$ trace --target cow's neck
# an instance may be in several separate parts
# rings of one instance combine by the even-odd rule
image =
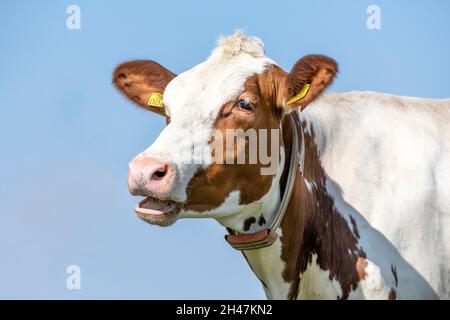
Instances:
[[[302,170],[297,171],[296,177],[290,201],[285,215],[280,227],[277,231],[279,238],[273,245],[260,249],[243,251],[244,256],[257,277],[262,283],[269,298],[291,299],[304,298],[324,298],[328,299],[343,298],[348,298],[351,291],[356,289],[360,278],[364,276],[358,268],[359,263],[364,270],[365,254],[358,245],[359,236],[356,224],[352,218],[350,222],[335,208],[333,199],[328,192],[332,185],[326,186],[327,179],[321,164],[314,140],[314,133],[310,131],[306,134],[302,128],[298,128],[299,140],[303,145],[305,154]],[[256,215],[251,217],[247,216],[236,224],[228,227],[250,226],[247,231],[245,227],[243,232],[256,232],[268,226],[277,210],[270,211],[259,214],[265,218],[263,222]],[[290,126],[283,126],[283,132],[286,158],[285,167],[289,165],[292,132]],[[279,194],[283,193],[287,175],[286,168],[275,191]],[[300,121],[295,113],[296,124],[301,127]]]

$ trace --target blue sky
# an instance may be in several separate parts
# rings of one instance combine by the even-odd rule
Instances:
[[[353,1],[224,1],[220,3],[201,1],[20,1],[3,1],[0,5],[0,180],[0,298],[116,299],[215,298],[264,298],[263,291],[239,252],[233,251],[223,240],[224,230],[213,220],[181,220],[169,229],[146,225],[135,217],[133,209],[136,200],[128,194],[126,182],[128,161],[152,142],[164,126],[162,118],[137,108],[120,96],[111,85],[111,72],[116,64],[129,59],[154,59],[178,74],[204,60],[214,46],[217,38],[240,28],[264,40],[267,54],[287,70],[302,56],[309,53],[323,53],[333,57],[340,63],[340,74],[330,91],[372,90],[402,95],[436,98],[450,97],[450,1]],[[81,30],[68,30],[66,9],[71,3],[81,7]],[[381,8],[381,30],[368,30],[366,9],[372,3]],[[81,269],[81,290],[68,290],[66,268],[70,265],[79,265]]]

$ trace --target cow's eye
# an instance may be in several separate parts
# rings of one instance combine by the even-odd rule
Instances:
[[[238,101],[237,102],[237,106],[242,109],[249,111],[254,111],[254,108],[251,102],[247,100],[240,100]]]

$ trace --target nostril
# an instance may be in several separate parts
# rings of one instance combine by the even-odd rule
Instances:
[[[154,172],[152,175],[151,179],[154,180],[160,180],[166,176],[168,170],[166,165],[163,169],[160,169]]]

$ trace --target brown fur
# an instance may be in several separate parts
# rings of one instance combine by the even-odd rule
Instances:
[[[261,226],[265,225],[266,223],[266,221],[263,215],[261,215],[258,220],[258,225]]]
[[[308,93],[304,98],[293,104],[293,108],[300,107],[302,110],[310,103],[321,94],[324,89],[331,84],[338,71],[338,65],[334,60],[326,56],[320,55],[309,55],[300,59],[293,67],[287,79],[287,86],[288,96],[291,97],[298,93],[303,86],[303,85],[308,83],[311,85]]]
[[[251,217],[249,218],[244,221],[243,230],[245,231],[249,231],[252,224],[257,222],[255,217]]]
[[[164,108],[157,108],[149,106],[147,103],[152,93],[157,92],[163,92],[167,85],[176,75],[159,64],[150,60],[138,60],[123,63],[116,67],[113,74],[113,83],[119,90],[122,93],[139,106],[159,114],[164,116],[165,114]]]
[[[364,280],[366,277],[366,272],[365,270],[368,265],[368,264],[367,260],[361,257],[358,257],[356,267],[356,269],[359,275],[359,278],[360,280]]]
[[[391,289],[389,292],[388,296],[388,300],[396,300],[397,298],[395,289]]]
[[[223,105],[214,126],[215,129],[220,130],[225,134],[225,129],[239,129],[246,130],[251,128],[256,129],[276,129],[280,127],[280,121],[283,116],[282,103],[289,98],[287,94],[289,88],[293,88],[296,84],[290,84],[290,80],[299,83],[304,79],[312,80],[310,93],[306,97],[311,101],[317,96],[308,97],[312,93],[319,95],[331,82],[332,78],[323,79],[321,72],[327,71],[327,75],[334,76],[337,71],[337,66],[335,62],[329,58],[321,56],[308,56],[298,61],[293,69],[294,75],[288,74],[277,66],[270,66],[264,73],[250,77],[245,84],[243,94],[235,101],[231,101]],[[225,200],[231,191],[239,190],[241,195],[240,204],[247,204],[258,200],[269,191],[274,176],[260,174],[261,164],[214,164],[205,170],[196,173],[189,183],[188,188],[188,197],[186,209],[198,211],[207,211],[219,207]],[[242,98],[248,99],[255,104],[255,112],[246,114],[236,108],[236,101]],[[227,157],[237,159],[238,150],[231,150],[235,153],[230,155],[230,150],[223,150],[224,162]],[[305,70],[314,69],[316,73],[309,72],[307,78]],[[269,137],[267,150],[271,150]],[[252,185],[257,185],[257,188],[248,188]],[[334,70],[334,74],[328,71]],[[204,199],[208,199],[207,204]],[[334,62],[334,68],[331,62]]]
[[[246,152],[246,159],[249,159],[248,148],[244,150],[223,150],[223,164],[213,164],[205,170],[196,173],[189,183],[188,188],[188,199],[185,208],[197,211],[205,211],[217,208],[224,202],[229,193],[236,190],[240,190],[240,204],[248,204],[258,200],[268,192],[272,183],[273,175],[261,175],[260,170],[263,166],[258,160],[258,164],[238,164],[235,160],[233,164],[225,164],[226,157],[236,160],[239,152]],[[255,112],[251,113],[237,109],[235,101],[231,101],[223,105],[213,128],[223,132],[224,140],[226,145],[225,129],[241,129],[245,131],[250,128],[257,129],[277,129],[279,125],[279,115],[274,107],[275,89],[273,78],[274,68],[270,68],[261,75],[254,75],[245,82],[245,89],[241,97],[254,102]],[[269,145],[272,139],[268,138],[267,150],[271,150]],[[242,144],[247,146],[247,140]],[[249,187],[255,185],[259,187]]]
[[[311,262],[313,254],[317,254],[319,267],[330,272],[330,279],[335,279],[341,284],[344,299],[348,298],[350,291],[355,289],[361,278],[361,273],[357,266],[360,259],[365,259],[365,254],[357,245],[358,236],[356,222],[351,230],[344,219],[334,208],[332,199],[325,191],[325,173],[320,162],[313,136],[305,134],[304,138],[306,154],[304,176],[297,172],[294,188],[285,217],[282,222],[282,249],[281,258],[287,263],[282,277],[292,285],[288,297],[292,299],[297,297],[302,274]],[[285,102],[299,91],[305,83],[311,84],[308,94],[301,100],[289,106],[291,110],[298,108],[303,109],[321,93],[332,81],[337,72],[337,64],[331,59],[324,56],[312,55],[300,59],[294,66],[290,74],[275,66],[271,66],[262,74],[252,76],[247,80],[243,94],[235,101],[230,101],[222,106],[214,125],[215,129],[224,131],[228,129],[278,129],[283,118]],[[232,191],[240,190],[240,204],[247,204],[257,201],[268,192],[272,184],[273,176],[260,174],[261,164],[213,164],[205,170],[197,172],[188,184],[185,209],[201,212],[214,209],[220,206]],[[151,92],[162,91],[175,75],[153,61],[136,61],[123,64],[116,68],[113,77],[113,82],[121,92],[139,105],[163,115],[163,109],[149,108],[147,102]],[[283,122],[283,137],[280,143],[285,145],[288,165],[290,155],[292,128],[286,125],[286,117],[294,117],[299,129],[301,125],[296,112],[285,116]],[[248,99],[254,103],[255,112],[246,112],[236,107],[236,101],[242,98]],[[238,151],[236,148],[223,153],[225,157],[237,158]],[[306,187],[305,178],[317,184],[311,194]],[[253,217],[243,228],[248,229],[257,220]],[[286,169],[280,182],[283,190],[286,180]],[[263,216],[259,224],[266,221]]]
[[[361,273],[357,266],[359,259],[367,258],[365,252],[358,247],[358,238],[354,231],[349,228],[347,222],[334,207],[333,199],[327,194],[325,186],[325,173],[321,165],[313,135],[304,134],[305,148],[305,160],[304,177],[298,173],[293,192],[286,214],[281,225],[282,231],[282,259],[287,263],[283,275],[283,279],[292,284],[288,299],[295,299],[298,294],[301,278],[301,274],[307,270],[308,264],[312,263],[312,255],[316,253],[318,266],[323,270],[330,270],[330,279],[335,279],[340,283],[342,290],[342,299],[347,299],[351,291],[356,289],[361,279]],[[315,183],[312,192],[308,191],[304,179]],[[289,141],[289,135],[285,134],[285,139]],[[296,117],[296,113],[291,115]]]

